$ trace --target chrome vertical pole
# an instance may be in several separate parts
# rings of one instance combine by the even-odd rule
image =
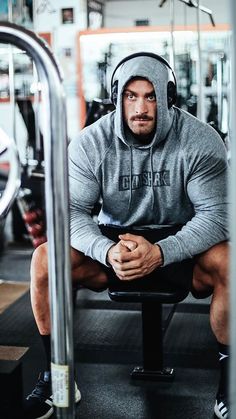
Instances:
[[[0,26],[0,42],[11,43],[27,52],[35,62],[42,89],[42,97],[44,109],[44,126],[45,180],[46,209],[49,262],[49,283],[51,326],[52,360],[52,375],[53,397],[57,418],[64,419],[73,419],[75,414],[74,408],[73,343],[71,273],[69,237],[69,222],[67,149],[66,114],[65,99],[60,72],[53,56],[43,41],[32,32],[14,24],[2,22]]]
[[[175,0],[171,0],[170,3],[170,14],[171,32],[171,41],[170,56],[169,60],[172,68],[175,69],[175,47],[174,30],[174,25],[175,7]]]
[[[231,44],[232,48],[231,54],[232,60],[232,72],[231,70],[232,79],[230,105],[230,120],[231,154],[231,169],[230,188],[229,186],[232,204],[230,214],[231,251],[230,274],[230,346],[231,350],[230,359],[230,366],[229,370],[230,374],[230,419],[236,418],[236,256],[236,221],[235,217],[236,211],[236,189],[235,185],[236,173],[236,121],[235,117],[236,113],[235,95],[236,89],[236,17],[236,5],[235,0],[230,0],[230,12],[231,20],[232,42]]]
[[[36,159],[40,159],[41,150],[42,146],[40,138],[40,125],[39,121],[40,117],[40,103],[39,80],[37,70],[35,64],[33,66],[33,77],[35,86],[34,95],[34,105],[35,125],[35,155]]]
[[[4,191],[0,198],[0,218],[6,216],[13,203],[13,202],[16,197],[20,187],[20,163],[17,149],[14,141],[10,139],[4,131],[0,127],[0,156],[6,152],[9,160],[10,166],[10,170],[9,172],[5,190]]]
[[[8,45],[9,65],[9,93],[11,109],[12,117],[12,137],[16,142],[16,111],[15,107],[16,103],[15,98],[15,79],[14,58],[14,54],[13,47],[12,45]],[[9,22],[13,22],[13,5],[12,0],[8,0],[8,20]]]
[[[217,54],[217,66],[216,70],[217,78],[217,111],[218,127],[221,131],[222,129],[222,122],[223,102],[223,54],[219,53],[221,54]]]
[[[198,92],[197,113],[197,117],[204,122],[205,122],[205,118],[204,99],[203,81],[202,62],[201,41],[200,18],[200,12],[201,14],[199,0],[197,0],[197,43],[198,55],[197,70]]]

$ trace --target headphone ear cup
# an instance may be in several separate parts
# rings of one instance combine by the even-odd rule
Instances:
[[[116,106],[117,104],[118,88],[118,80],[117,80],[113,83],[111,91],[111,99],[112,103]]]
[[[177,94],[176,85],[171,81],[169,81],[167,85],[167,95],[168,109],[172,107],[176,102],[177,98]]]

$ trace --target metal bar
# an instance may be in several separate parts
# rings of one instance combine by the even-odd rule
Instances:
[[[11,108],[12,116],[12,137],[16,142],[16,119],[15,98],[15,81],[14,60],[14,56],[12,44],[8,46],[9,60],[9,92]],[[8,0],[8,20],[9,22],[13,22],[13,7],[12,0]]]
[[[175,5],[174,1],[176,0],[171,0],[170,3],[170,14],[171,32],[171,41],[170,58],[170,64],[173,69],[175,69],[175,47],[174,30],[174,25],[175,9]]]
[[[197,2],[195,1],[189,0],[189,6],[192,7],[198,8],[198,6],[200,10],[205,13],[209,15],[212,25],[215,26],[214,20],[212,15],[212,11],[209,9],[201,5],[200,5],[198,1]]]
[[[54,401],[57,418],[70,419],[74,417],[73,339],[72,328],[72,303],[71,280],[71,270],[69,244],[68,197],[67,141],[66,126],[66,111],[64,93],[62,86],[62,79],[56,61],[42,40],[32,32],[14,24],[3,22],[0,26],[0,42],[11,43],[24,50],[31,56],[34,61],[41,81],[43,104],[45,108],[44,131],[45,169],[45,186],[49,266],[49,286],[51,321],[52,365],[52,380]]]
[[[8,48],[9,60],[9,92],[11,109],[12,117],[12,137],[16,142],[16,110],[15,103],[16,105],[15,96],[15,78],[14,61],[14,57],[13,46],[9,44]]]
[[[37,70],[34,63],[33,68],[33,77],[35,85],[34,98],[34,105],[35,125],[35,137],[36,141],[35,142],[35,157],[39,160],[42,154],[43,154],[41,149],[42,147],[40,136],[40,126],[39,122],[40,108],[40,99],[39,84],[39,80]]]
[[[198,55],[197,70],[198,92],[197,113],[197,117],[204,122],[205,122],[205,116],[204,97],[203,84],[202,63],[201,42],[200,17],[200,9],[198,6],[197,10],[197,39]],[[199,5],[199,0],[198,1],[198,5]]]
[[[8,0],[8,21],[11,22],[13,21],[13,7],[12,0]]]
[[[220,130],[222,130],[222,126],[223,106],[223,58],[222,54],[218,54],[217,57],[217,64],[216,68],[217,78],[217,114],[218,126]]]
[[[0,155],[7,153],[7,157],[9,160],[10,165],[10,169],[5,189],[1,197],[0,202],[0,218],[5,216],[8,212],[13,202],[17,195],[18,191],[20,187],[20,165],[19,158],[16,146],[13,140],[10,139],[4,131],[0,127]]]
[[[210,18],[212,25],[215,26],[215,21],[214,23],[213,15],[211,10],[201,5],[198,5],[198,3],[194,1],[190,0],[178,0],[190,7],[198,8],[203,12],[208,14]],[[162,7],[165,3],[168,0],[162,0],[160,4],[159,3],[159,7]]]
[[[232,79],[231,87],[230,108],[230,132],[231,154],[231,170],[230,187],[229,187],[231,198],[230,225],[229,229],[231,234],[231,240],[230,277],[230,352],[231,350],[230,359],[230,366],[229,370],[230,380],[230,419],[234,419],[236,416],[236,280],[235,282],[236,276],[236,224],[235,220],[236,202],[236,190],[235,186],[236,172],[236,121],[235,117],[236,109],[234,94],[236,90],[236,11],[236,5],[235,0],[230,0],[229,8],[229,14],[231,17],[231,26],[232,36],[231,43],[232,73],[231,71]]]

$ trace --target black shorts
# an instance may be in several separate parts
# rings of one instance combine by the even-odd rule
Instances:
[[[173,288],[177,288],[186,289],[190,291],[192,287],[192,283],[194,260],[192,259],[187,259],[180,262],[176,262],[156,269],[150,274],[142,278],[129,281],[123,281],[118,278],[112,268],[105,267],[105,271],[108,276],[108,288],[117,288],[129,290],[140,288],[144,291],[146,290],[155,289],[158,280],[158,289],[160,289],[162,283],[165,290],[168,283],[170,290]],[[182,226],[169,227],[158,229],[147,229],[143,230],[128,228],[122,228],[100,225],[99,227],[103,235],[116,242],[120,241],[118,237],[120,234],[129,233],[142,236],[150,242],[154,243],[171,235],[174,235]],[[103,269],[104,271],[104,264]]]

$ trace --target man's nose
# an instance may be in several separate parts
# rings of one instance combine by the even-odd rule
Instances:
[[[144,101],[146,100],[141,98],[136,101],[136,106],[135,110],[137,114],[141,114],[146,113],[148,112],[147,105],[146,101]]]

